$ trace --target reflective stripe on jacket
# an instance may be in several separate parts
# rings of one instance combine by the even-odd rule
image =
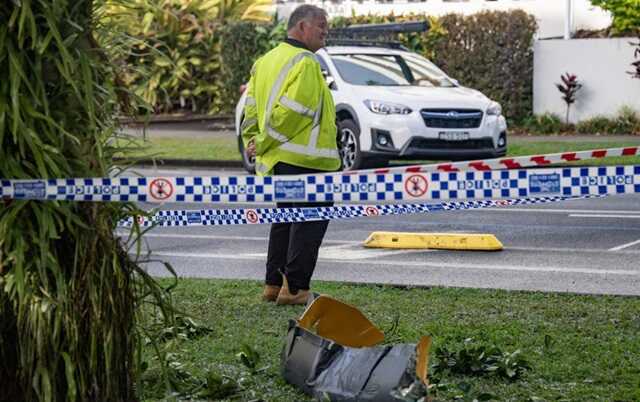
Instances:
[[[339,170],[340,162],[336,144],[335,106],[329,89],[326,84],[315,55],[309,51],[286,43],[282,43],[256,61],[253,67],[244,109],[244,117],[241,130],[245,147],[251,138],[256,138],[256,172],[261,175],[270,175],[276,163],[281,162],[302,167],[327,171]]]

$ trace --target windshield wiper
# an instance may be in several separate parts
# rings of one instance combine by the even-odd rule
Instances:
[[[410,84],[403,84],[397,83],[391,84],[373,83],[368,83],[365,85],[370,86],[410,86]]]

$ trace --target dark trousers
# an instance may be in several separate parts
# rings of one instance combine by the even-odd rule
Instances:
[[[295,293],[299,290],[308,290],[318,257],[318,252],[330,221],[320,221],[297,223],[275,223],[271,225],[266,266],[266,278],[265,283],[269,285],[282,286],[281,272],[286,275],[291,291]],[[274,168],[274,174],[279,175],[304,174],[317,173],[321,171],[295,166],[283,163],[277,163]],[[326,203],[281,202],[276,205],[281,208],[327,206],[333,206],[332,202]]]

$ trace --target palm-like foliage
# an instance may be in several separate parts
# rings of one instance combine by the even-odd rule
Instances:
[[[137,363],[136,305],[145,291],[152,289],[140,283],[145,278],[114,235],[115,222],[135,209],[133,205],[59,202],[5,201],[0,206],[0,400],[17,401],[135,400],[134,386]],[[113,150],[108,144],[115,127],[113,118],[118,108],[115,74],[93,39],[93,0],[4,0],[0,5],[0,178],[103,177],[108,174]]]
[[[221,76],[220,43],[220,28],[226,20],[239,19],[243,12],[254,2],[247,0],[104,0],[99,8],[97,18],[104,30],[99,39],[101,43],[109,44],[109,57],[124,68],[124,81],[157,112],[166,113],[178,111],[189,111],[199,113],[219,113],[228,103],[223,94],[225,83]]]

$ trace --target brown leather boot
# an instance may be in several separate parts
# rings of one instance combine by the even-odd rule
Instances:
[[[276,302],[277,305],[295,305],[306,304],[310,294],[310,290],[298,290],[296,294],[293,294],[290,292],[288,282],[285,275],[283,275],[283,284],[277,297]]]
[[[265,285],[263,292],[262,297],[263,300],[269,302],[275,302],[281,289],[280,287],[273,285]]]

